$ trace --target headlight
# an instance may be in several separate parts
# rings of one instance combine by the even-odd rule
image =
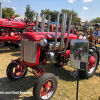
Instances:
[[[40,45],[44,47],[47,45],[47,40],[43,38],[41,38],[40,41]]]

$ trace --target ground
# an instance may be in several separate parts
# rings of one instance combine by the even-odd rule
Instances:
[[[37,79],[34,75],[28,72],[26,76],[23,78],[16,81],[12,81],[8,79],[6,73],[6,69],[8,65],[11,61],[13,59],[18,59],[16,58],[20,57],[20,49],[21,48],[17,49],[11,46],[8,47],[6,46],[2,43],[0,43],[0,100],[34,100],[33,97],[33,93],[32,95],[34,85]],[[76,91],[77,79],[72,77],[70,74],[70,73],[74,71],[74,69],[70,67],[70,62],[68,62],[68,64],[66,66],[62,67],[55,67],[53,63],[49,63],[45,66],[42,65],[42,67],[44,67],[46,71],[52,73],[56,75],[58,80],[58,87],[54,95],[51,99],[52,100],[75,100],[76,98]],[[100,100],[100,65],[99,65],[97,70],[95,74],[92,78],[88,79],[80,79],[79,84],[79,100]],[[29,91],[31,93],[29,94],[1,94],[2,91],[6,92],[5,93],[13,91],[17,92],[22,91],[20,92],[25,92],[25,93]]]

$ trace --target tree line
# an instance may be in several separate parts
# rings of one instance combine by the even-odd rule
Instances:
[[[62,13],[67,13],[67,24],[69,20],[69,16],[72,15],[72,24],[77,23],[79,23],[81,20],[82,19],[78,17],[78,13],[73,10],[61,9],[60,14],[60,18],[59,22],[61,23],[62,19]],[[19,17],[21,15],[15,14],[15,10],[14,12],[13,8],[5,7],[6,8],[2,8],[2,16],[3,18],[7,18],[10,19],[13,14],[15,17]],[[55,20],[57,17],[57,11],[56,10],[52,11],[49,9],[47,9],[43,10],[42,8],[40,15],[45,14],[46,14],[46,18],[47,20],[50,14],[51,16],[51,22],[55,22]],[[29,4],[28,5],[27,4],[25,8],[26,8],[25,14],[24,12],[26,18],[27,18],[32,22],[33,22],[33,18],[34,18],[36,13],[33,9],[32,11],[31,8]]]

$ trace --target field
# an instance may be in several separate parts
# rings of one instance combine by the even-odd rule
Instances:
[[[13,59],[18,59],[16,58],[20,57],[20,47],[19,49],[15,49],[15,48],[10,46],[8,47],[6,46],[2,43],[0,43],[0,92],[4,91],[4,92],[13,91],[29,92],[27,91],[31,92],[33,91],[33,87],[37,79],[34,75],[28,72],[26,76],[23,78],[16,81],[11,81],[7,78],[6,73],[6,69],[8,65],[11,61]],[[45,66],[44,67],[47,73],[48,72],[53,73],[57,76],[58,82],[58,87],[56,92],[52,98],[50,99],[53,100],[76,100],[76,89],[77,79],[72,77],[70,74],[70,73],[75,71],[74,69],[70,67],[70,62],[65,66],[61,68],[62,67],[57,67],[52,63],[47,62],[49,63]],[[95,74],[92,78],[88,79],[80,79],[79,84],[79,100],[100,100],[100,65],[99,65],[97,70]],[[33,94],[23,94],[25,93],[19,94],[2,94],[0,93],[0,100],[34,100],[33,98]],[[41,67],[43,67],[42,65]]]

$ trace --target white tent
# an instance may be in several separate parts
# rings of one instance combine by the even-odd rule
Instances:
[[[14,18],[17,20],[18,19],[22,19],[22,21],[25,17],[26,19],[25,15],[22,16]],[[38,15],[38,21],[41,22],[41,18],[42,19],[40,15]],[[33,21],[36,21],[36,15],[33,19]],[[49,20],[45,19],[45,23],[49,22],[47,21]]]

